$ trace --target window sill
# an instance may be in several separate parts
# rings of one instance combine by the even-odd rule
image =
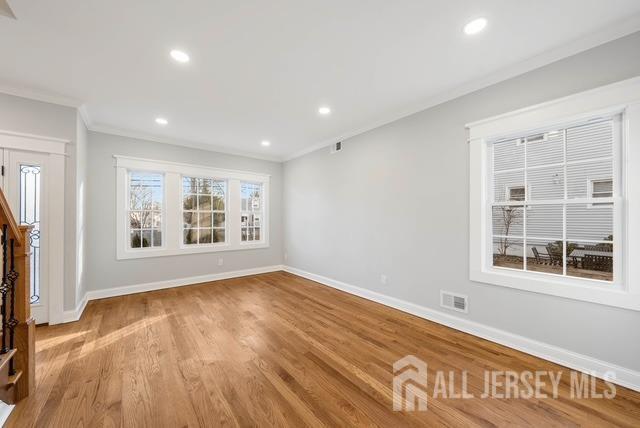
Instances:
[[[136,251],[128,250],[119,251],[117,255],[117,260],[122,260],[146,258],[199,254],[235,251],[241,251],[257,249],[269,248],[269,243],[265,242],[259,242],[261,243],[239,244],[234,246],[229,244],[221,245],[213,245],[189,247],[171,248],[173,249],[162,248]]]
[[[531,272],[522,272],[509,270],[495,269],[480,270],[470,269],[470,279],[475,282],[512,288],[532,292],[617,307],[631,310],[640,311],[640,294],[631,293],[625,290],[618,284],[607,285],[596,281],[559,277]]]

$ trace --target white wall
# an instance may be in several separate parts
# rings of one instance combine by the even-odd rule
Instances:
[[[282,164],[243,157],[99,133],[89,132],[86,201],[87,208],[86,229],[86,287],[89,291],[211,274],[282,264]],[[151,159],[172,161],[230,169],[270,174],[270,248],[249,250],[124,260],[116,260],[116,173],[113,155],[123,155]],[[218,266],[217,261],[221,256],[224,261],[223,266]]]
[[[477,283],[469,282],[468,237],[469,163],[465,124],[477,120],[635,76],[640,74],[640,32],[424,111],[345,141],[340,154],[330,155],[328,147],[286,163],[284,170],[285,251],[288,257],[285,263],[295,268],[438,310],[440,289],[468,294],[469,314],[455,314],[480,323],[636,370],[640,370],[640,313],[621,309]],[[388,276],[387,285],[381,285],[381,274]]]

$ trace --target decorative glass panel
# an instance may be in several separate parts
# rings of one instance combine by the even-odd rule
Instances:
[[[31,248],[30,263],[31,270],[30,275],[30,281],[31,285],[30,294],[30,300],[32,304],[37,304],[40,300],[40,227],[41,167],[37,165],[24,165],[20,164],[20,197],[19,220],[20,224],[25,225],[29,225],[33,227],[29,236],[29,244]]]

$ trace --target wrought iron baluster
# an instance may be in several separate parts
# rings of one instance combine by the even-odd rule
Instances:
[[[7,318],[7,295],[9,288],[7,280],[7,248],[8,242],[7,237],[8,231],[8,227],[5,223],[2,227],[2,281],[0,285],[0,292],[2,296],[1,308],[2,322],[2,346],[0,350],[0,354],[4,354],[8,352],[7,343],[7,329],[8,325]]]
[[[9,333],[9,349],[14,349],[15,345],[15,328],[19,323],[15,316],[15,301],[16,281],[19,275],[15,269],[15,242],[14,238],[10,238],[10,269],[7,276],[11,292],[10,303],[10,314],[8,323]],[[15,375],[16,373],[14,365],[14,359],[12,358],[9,363],[9,375]]]

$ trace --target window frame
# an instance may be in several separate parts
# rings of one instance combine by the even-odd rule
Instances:
[[[559,99],[467,124],[469,135],[470,172],[469,253],[470,258],[469,277],[471,281],[492,286],[500,286],[640,311],[640,267],[627,261],[640,257],[640,170],[626,165],[640,165],[640,148],[637,143],[640,139],[640,78],[637,77]],[[614,181],[614,195],[616,199],[614,218],[621,219],[614,222],[614,237],[619,236],[622,241],[617,243],[619,254],[617,261],[621,266],[613,283],[592,280],[585,278],[564,277],[553,274],[489,268],[489,248],[492,237],[490,213],[487,208],[492,200],[489,190],[488,163],[489,144],[500,137],[520,136],[526,133],[530,134],[557,126],[564,128],[590,118],[612,116],[621,115],[621,144],[615,146],[614,158],[622,160],[617,171],[621,179]]]
[[[126,241],[127,251],[135,252],[140,251],[160,250],[165,248],[166,226],[165,221],[166,199],[166,188],[165,184],[166,180],[164,173],[156,171],[131,169],[127,170],[126,179],[126,201],[125,216],[127,217],[126,226],[126,234],[127,238]],[[162,176],[163,184],[162,194],[163,198],[162,203],[162,208],[160,211],[162,220],[162,224],[160,229],[162,238],[162,245],[160,246],[141,247],[135,248],[131,247],[131,232],[132,230],[130,222],[130,213],[133,211],[145,211],[143,210],[135,210],[130,207],[131,173],[137,173],[156,174]],[[154,228],[152,228],[152,235]]]
[[[252,184],[256,184],[261,186],[261,208],[259,212],[260,216],[262,222],[260,227],[261,233],[261,240],[250,240],[242,241],[242,228],[241,217],[246,213],[255,215],[255,211],[243,210],[241,205],[240,210],[240,237],[241,245],[251,245],[255,243],[259,243],[263,242],[264,238],[264,230],[265,228],[263,219],[265,214],[265,203],[264,199],[265,195],[265,188],[263,183],[245,180],[240,180],[240,189],[243,183]],[[253,227],[255,232],[255,223]],[[249,227],[247,226],[247,232]],[[242,193],[241,196],[242,199]]]
[[[534,207],[547,206],[562,206],[562,237],[556,241],[562,241],[562,273],[540,272],[527,269],[528,257],[523,258],[523,268],[519,269],[493,265],[493,260],[486,259],[488,272],[499,272],[505,270],[520,273],[528,277],[532,274],[540,276],[551,276],[557,281],[572,285],[590,285],[623,290],[622,248],[624,247],[623,222],[622,212],[619,208],[624,196],[620,194],[623,188],[621,149],[625,141],[622,132],[623,115],[615,113],[611,115],[599,114],[595,117],[586,116],[578,120],[573,120],[567,123],[554,122],[549,128],[554,129],[561,128],[563,135],[563,161],[534,167],[527,167],[527,156],[525,147],[524,162],[522,170],[526,182],[529,171],[540,169],[544,170],[552,166],[563,166],[563,194],[562,198],[542,199],[531,199],[532,184],[527,182],[524,200],[510,200],[510,189],[525,186],[518,184],[506,187],[505,201],[495,201],[493,197],[492,179],[494,175],[503,173],[493,171],[492,158],[493,144],[498,142],[512,140],[513,136],[487,140],[486,179],[488,188],[487,215],[487,234],[490,238],[486,244],[487,254],[493,254],[494,238],[518,240],[523,240],[523,257],[527,252],[527,241],[549,241],[560,237],[528,236],[527,230],[526,212]],[[568,258],[566,254],[567,244],[571,241],[592,245],[607,244],[613,245],[613,280],[609,281],[567,275]],[[602,206],[598,208],[612,209],[614,241],[593,240],[589,239],[577,240],[567,238],[567,208],[571,206],[590,208],[596,203],[611,203],[614,207]],[[612,121],[613,147],[611,156],[569,161],[566,156],[566,132],[570,129],[594,123],[599,123]],[[600,202],[594,202],[587,185],[584,197],[570,198],[568,194],[568,167],[600,161],[610,159],[613,165],[613,195]],[[526,207],[522,236],[503,236],[494,234],[492,228],[492,209],[498,206]],[[546,135],[540,142],[548,141],[547,137],[548,129],[541,131],[539,127],[535,132],[528,130],[522,132],[526,135]],[[518,138],[526,141],[528,137]]]
[[[229,251],[261,249],[269,247],[269,193],[270,175],[259,173],[217,168],[167,161],[147,159],[115,155],[116,185],[116,258],[119,260]],[[227,185],[225,223],[225,243],[183,245],[183,199],[182,176],[208,178],[213,178],[226,181]],[[128,171],[156,173],[164,174],[163,235],[162,247],[147,247],[136,249],[129,248],[127,240],[129,236],[128,213]],[[263,195],[262,240],[258,242],[240,243],[240,181],[260,182],[263,187]]]
[[[209,179],[213,181],[221,181],[225,183],[225,193],[224,197],[225,207],[224,213],[225,217],[225,224],[224,228],[225,234],[225,241],[221,243],[204,243],[188,244],[184,243],[184,230],[185,230],[183,217],[181,217],[181,248],[186,249],[200,247],[224,247],[229,240],[229,225],[228,221],[229,213],[229,180],[223,177],[212,177],[196,176],[181,174],[181,197],[180,202],[182,216],[186,212],[194,212],[200,215],[201,210],[184,210],[184,195],[185,197],[183,181],[184,178]],[[212,221],[217,210],[211,210],[212,216]],[[211,228],[212,232],[216,229],[213,225]],[[198,232],[201,228],[198,225]],[[200,196],[199,192],[196,196]],[[213,240],[213,234],[212,236],[212,242]]]

